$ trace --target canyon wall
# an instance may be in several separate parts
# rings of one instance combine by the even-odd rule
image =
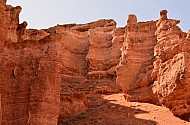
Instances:
[[[116,75],[115,68],[119,62],[120,55],[120,48],[122,45],[123,39],[118,37],[124,35],[119,33],[115,36],[111,33],[114,32],[115,34],[120,31],[115,31],[116,24],[114,20],[100,20],[98,21],[87,24],[74,25],[76,24],[68,25],[61,25],[54,27],[57,33],[61,33],[64,37],[59,41],[62,42],[62,50],[63,51],[62,58],[62,62],[63,66],[61,74],[62,81],[61,84],[61,98],[62,98],[60,119],[71,117],[72,115],[88,109],[89,105],[88,100],[85,95],[89,93],[115,92],[120,91],[120,89],[115,82]],[[73,110],[67,110],[71,108]],[[104,52],[104,54],[101,53]]]
[[[129,15],[126,26],[118,28],[115,21],[111,19],[107,20],[102,19],[97,21],[85,24],[73,24],[59,25],[42,30],[32,29],[26,29],[27,25],[26,21],[19,24],[19,14],[21,11],[21,6],[14,7],[5,4],[7,1],[1,1],[0,4],[1,11],[0,12],[0,97],[0,123],[3,125],[10,125],[14,124],[23,125],[42,125],[46,124],[51,125],[56,125],[59,120],[68,118],[78,114],[88,109],[89,105],[89,101],[86,95],[90,94],[119,92],[121,90],[125,93],[125,97],[127,101],[147,102],[166,106],[177,116],[188,119],[190,115],[190,105],[189,94],[190,96],[189,71],[190,33],[184,33],[177,25],[179,20],[168,19],[166,10],[160,11],[160,19],[155,21],[141,22],[137,22],[137,18],[134,14]]]
[[[189,36],[189,32],[188,34],[181,31],[181,30],[177,25],[180,21],[178,20],[168,19],[166,13],[167,15],[167,11],[163,10],[165,11],[161,11],[161,17],[158,21],[156,25],[157,25],[156,35],[157,39],[157,44],[154,49],[154,54],[155,58],[154,65],[154,70],[152,74],[154,80],[155,92],[157,93],[160,103],[167,107],[172,111],[174,115],[179,116],[187,120],[190,118],[190,97],[189,99],[190,93],[189,69],[189,51],[190,53],[189,45],[190,41]]]
[[[117,67],[117,84],[119,84],[122,88],[124,92],[127,96],[127,100],[133,101],[137,101],[146,102],[156,103],[157,98],[155,94],[152,91],[152,84],[153,82],[151,78],[151,74],[154,67],[153,68],[154,51],[154,47],[156,44],[156,38],[154,34],[156,29],[156,21],[142,22],[137,23],[137,17],[134,15],[129,15],[128,22],[127,20],[127,25],[125,28],[125,38],[122,49],[122,56],[119,64]]]
[[[155,21],[143,22],[137,22],[137,17],[134,15],[130,15],[127,22],[127,26],[125,28],[125,38],[122,49],[122,56],[119,64],[116,69],[117,73],[117,78],[116,82],[122,87],[122,89],[126,95],[126,99],[129,101],[134,101],[147,102],[160,105],[164,105],[172,111],[174,115],[179,116],[185,120],[189,120],[190,114],[190,110],[189,97],[190,93],[189,88],[189,57],[189,33],[182,32],[180,28],[176,25],[181,21],[172,19],[168,19],[166,10],[162,10],[160,13],[160,19]]]
[[[7,1],[1,1],[0,4],[0,18],[1,16],[0,21],[0,26],[1,24],[0,31],[1,31],[0,38],[1,42],[0,40],[0,52],[2,52],[4,47],[4,44],[6,40],[6,36],[8,31],[8,20],[7,15],[5,2]]]
[[[26,125],[24,124],[37,125],[47,124],[50,125],[57,124],[58,118],[61,119],[68,118],[88,109],[89,105],[86,93],[91,93],[114,92],[119,91],[119,87],[115,83],[116,76],[114,67],[119,63],[120,53],[120,49],[123,41],[122,36],[125,32],[115,31],[117,23],[113,20],[101,20],[86,24],[78,24],[58,25],[45,30],[27,29],[27,21],[25,21],[19,25],[19,14],[21,11],[21,6],[13,7],[2,2],[1,5],[2,10],[1,17],[0,23],[2,24],[1,31],[2,32],[1,37],[0,70],[1,91],[0,92],[1,102],[0,111],[1,119],[0,123],[6,125],[13,124]],[[99,58],[103,48],[107,51],[103,57]],[[111,33],[114,32],[115,36]]]
[[[19,14],[21,10],[21,6],[13,7],[9,5],[5,6],[5,3],[0,3],[4,5],[4,9],[1,10],[5,21],[1,20],[2,28],[2,35],[3,35],[1,40],[2,50],[0,54],[0,77],[1,85],[0,89],[1,99],[1,124],[3,125],[20,124],[18,125],[35,124],[41,125],[46,124],[53,125],[57,124],[57,120],[60,112],[60,84],[61,82],[60,71],[59,71],[62,64],[58,63],[61,57],[59,57],[60,49],[60,43],[56,42],[55,38],[60,36],[54,35],[49,36],[39,39],[41,40],[23,40],[23,34],[25,33],[27,24],[26,21],[19,25]]]

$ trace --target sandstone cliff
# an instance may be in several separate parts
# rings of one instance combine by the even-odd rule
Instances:
[[[139,23],[138,24],[135,15],[130,15],[129,17],[127,26],[125,28],[125,38],[122,50],[122,55],[121,60],[117,68],[117,83],[121,85],[123,90],[126,95],[126,99],[130,101],[151,102],[149,103],[161,104],[169,108],[174,114],[174,115],[179,116],[187,120],[189,119],[189,105],[189,79],[188,81],[189,75],[188,70],[189,66],[188,62],[189,58],[189,34],[182,32],[180,28],[176,25],[181,21],[167,18],[167,11],[163,9],[160,13],[160,19],[155,21]]]
[[[154,65],[153,79],[155,79],[154,84],[156,88],[155,92],[157,93],[160,103],[169,108],[174,114],[175,115],[183,117],[183,118],[188,120],[190,116],[190,108],[189,97],[190,93],[189,88],[190,88],[189,79],[189,51],[190,53],[189,45],[190,41],[187,34],[182,32],[180,28],[176,25],[181,21],[177,20],[167,19],[167,11],[161,11],[161,17],[159,21],[158,19],[157,26],[156,34],[157,40],[157,44],[154,49],[154,54],[155,58]],[[162,17],[164,16],[165,18]]]
[[[119,64],[117,67],[117,84],[121,85],[123,90],[126,95],[127,93],[127,99],[131,101],[138,101],[156,103],[157,98],[156,98],[155,94],[152,93],[152,84],[153,82],[151,78],[151,74],[153,69],[154,49],[155,44],[156,46],[156,38],[154,34],[156,29],[156,21],[142,22],[137,23],[137,19],[135,15],[129,15],[127,25],[125,28],[125,38],[122,49],[122,56]]]
[[[160,19],[155,21],[142,22],[138,22],[136,15],[129,15],[126,27],[117,28],[115,20],[100,20],[86,24],[73,24],[59,25],[46,29],[39,30],[33,29],[26,29],[27,25],[26,20],[19,25],[19,15],[21,7],[14,7],[5,4],[5,0],[0,3],[0,14],[0,100],[0,123],[6,125],[27,125],[42,125],[46,124],[51,125],[56,125],[58,120],[65,119],[84,111],[88,109],[89,105],[89,101],[86,95],[90,94],[119,92],[121,88],[125,95],[127,101],[132,101],[147,102],[165,106],[171,110],[173,114],[188,120],[190,116],[190,87],[189,80],[190,38],[189,33],[184,33],[177,25],[179,20],[168,19],[166,9],[160,12]]]

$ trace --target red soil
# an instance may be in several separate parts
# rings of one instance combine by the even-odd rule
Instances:
[[[190,125],[190,122],[184,121],[176,117],[166,108],[161,106],[157,106],[152,104],[135,102],[127,102],[124,98],[123,94],[119,93],[120,94],[114,94],[106,95],[100,94],[92,95],[88,95],[89,100],[91,105],[89,110],[69,119],[63,121],[58,125]]]

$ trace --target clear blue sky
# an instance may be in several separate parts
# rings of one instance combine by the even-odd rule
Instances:
[[[184,32],[190,30],[190,0],[7,0],[7,3],[13,5],[13,6],[20,5],[23,9],[20,15],[20,20],[21,22],[25,20],[29,23],[28,28],[39,28],[37,29],[46,28],[59,24],[76,23],[85,23],[98,20],[99,19],[113,19],[117,22],[118,26],[125,26],[128,14],[136,14],[138,18],[138,21],[143,21],[154,20],[159,19],[159,11],[166,8],[169,12],[167,17],[181,20],[180,26]]]

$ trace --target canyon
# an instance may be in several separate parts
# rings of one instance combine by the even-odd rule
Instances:
[[[85,24],[68,24],[58,25],[45,29],[27,29],[27,21],[19,23],[19,15],[22,9],[20,6],[14,7],[10,5],[6,5],[6,0],[1,0],[0,5],[0,89],[0,125],[43,125],[82,124],[92,125],[121,124],[131,125],[135,123],[141,125],[150,125],[163,124],[161,125],[190,124],[190,63],[190,30],[188,33],[184,32],[176,25],[181,21],[167,18],[167,10],[160,10],[160,19],[154,21],[140,22],[134,14],[130,14],[125,27],[117,27],[117,23],[112,19],[103,19]],[[152,119],[148,121],[136,118],[133,114],[145,113],[146,108]],[[161,121],[166,116],[157,115],[163,111],[164,115],[168,114],[166,121]],[[103,118],[112,118],[108,123]],[[159,111],[157,114],[152,113],[152,110]],[[102,118],[97,117],[99,114]],[[114,121],[114,117],[118,122]],[[156,122],[156,118],[160,118]],[[146,118],[142,116],[141,119]],[[111,115],[118,114],[115,116]]]

